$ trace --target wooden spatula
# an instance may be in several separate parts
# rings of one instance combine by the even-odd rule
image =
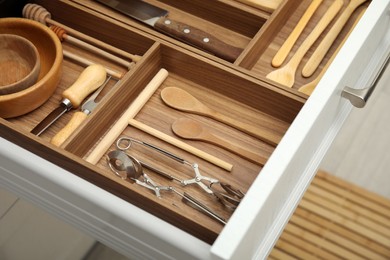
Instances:
[[[344,44],[360,19],[364,13],[366,9],[367,8],[364,8],[356,19],[353,25],[350,30],[331,57],[326,64],[322,69],[319,75],[312,81],[300,87],[298,90],[308,95],[311,95],[317,85],[334,59],[337,55],[339,51]]]
[[[201,123],[191,119],[184,118],[180,118],[172,124],[172,129],[175,134],[185,139],[196,140],[207,142],[216,145],[232,152],[252,162],[260,165],[264,165],[266,161],[266,158],[241,147],[235,144],[230,141],[225,139],[218,136],[218,133],[209,127]]]
[[[161,93],[162,100],[169,106],[179,110],[212,118],[235,128],[243,132],[253,136],[271,145],[276,146],[280,141],[281,137],[273,132],[257,128],[224,115],[206,106],[193,96],[191,94],[180,88],[174,87],[167,87],[162,90]]]
[[[341,9],[343,5],[343,0],[336,0],[330,7],[313,30],[298,49],[294,55],[286,65],[281,68],[271,72],[266,77],[285,86],[290,87],[294,86],[295,78],[295,74],[298,67],[301,61],[306,53],[330,23]]]
[[[292,48],[304,29],[311,18],[319,6],[323,1],[324,0],[313,0],[301,18],[298,23],[290,34],[289,36],[280,48],[274,57],[272,61],[272,66],[277,67],[275,68],[280,67],[287,57]]]
[[[302,71],[302,75],[305,77],[309,77],[314,74],[314,73],[330,48],[337,37],[355,10],[364,3],[369,0],[351,0],[347,7],[340,16],[317,48],[307,62]]]

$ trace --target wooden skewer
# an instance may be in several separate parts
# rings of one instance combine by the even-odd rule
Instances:
[[[65,57],[73,60],[80,63],[81,64],[86,67],[95,63],[95,62],[92,61],[83,57],[77,55],[65,50],[63,50],[63,54]],[[113,70],[109,68],[105,67],[106,72],[114,78],[119,80],[120,79],[123,77],[123,73]]]
[[[133,66],[134,62],[129,62],[119,57],[105,51],[90,44],[73,37],[67,34],[65,30],[62,28],[51,24],[50,29],[54,32],[55,32],[58,37],[61,41],[65,41],[92,52],[99,55],[111,60],[129,69]]]
[[[55,21],[51,19],[51,14],[43,7],[39,5],[35,4],[27,4],[23,9],[23,17],[34,20],[40,22],[44,24],[53,25],[63,28],[67,33],[92,44],[99,47],[104,49],[110,52],[132,60],[132,61],[137,62],[142,58],[142,56],[131,54],[120,49],[98,40],[94,38],[84,34],[65,25]]]
[[[311,18],[319,6],[323,1],[324,0],[313,0],[291,33],[284,43],[280,48],[274,57],[272,61],[272,66],[276,67],[280,67],[287,57],[292,48],[304,29]]]
[[[104,137],[91,153],[87,156],[86,161],[87,161],[93,164],[96,164],[104,154],[115,141],[118,137],[125,129],[128,125],[129,118],[133,118],[142,108],[154,93],[157,89],[168,76],[168,72],[164,69],[160,69],[160,70],[153,78],[145,88],[133,102]]]

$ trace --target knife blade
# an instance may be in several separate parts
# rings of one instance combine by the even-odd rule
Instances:
[[[87,96],[92,92],[98,88],[104,82],[106,78],[106,72],[105,68],[101,65],[97,64],[93,64],[85,68],[74,83],[62,93],[63,99],[60,104],[59,107],[54,110],[48,115],[36,126],[30,132],[38,136],[41,134],[59,118],[68,111],[73,108],[77,108],[85,98]]]
[[[242,49],[226,43],[213,36],[213,35],[202,30],[188,25],[184,23],[173,20],[168,17],[169,12],[165,10],[145,2],[138,0],[95,0],[98,2],[110,7],[115,10],[148,25],[165,34],[191,45],[213,54],[216,56],[231,62],[235,61],[242,51]]]
[[[106,80],[82,105],[80,111],[75,112],[68,123],[51,139],[51,143],[59,147],[81,124],[85,120],[89,114],[91,114],[97,105],[98,105],[99,101],[96,101],[96,98],[104,88],[110,80],[111,76],[106,79]]]

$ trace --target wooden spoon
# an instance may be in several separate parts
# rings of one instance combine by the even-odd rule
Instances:
[[[214,144],[225,149],[230,151],[252,162],[263,166],[266,162],[266,158],[245,149],[234,144],[230,141],[225,139],[218,136],[215,131],[208,127],[194,120],[185,118],[182,118],[175,121],[172,125],[172,129],[174,133],[180,137],[187,139],[194,140],[198,140]]]
[[[290,34],[289,36],[280,48],[274,57],[272,61],[272,66],[277,67],[275,68],[280,67],[287,57],[292,48],[304,29],[314,13],[323,1],[324,0],[313,0],[303,15],[300,19],[298,23]]]
[[[288,87],[293,87],[295,80],[295,74],[298,67],[301,61],[307,52],[330,23],[340,10],[343,5],[343,0],[336,0],[330,7],[313,30],[298,49],[294,55],[287,64],[283,67],[277,70],[273,71],[266,76],[267,78],[279,83]]]
[[[236,120],[222,114],[206,106],[193,96],[184,90],[176,87],[167,87],[161,91],[161,96],[163,101],[169,106],[179,110],[212,118],[235,128],[246,133],[255,137],[274,146],[276,146],[280,141],[281,137],[273,132],[265,130],[259,129],[255,127]]]
[[[309,77],[314,74],[315,70],[316,70],[337,37],[355,10],[361,5],[368,0],[351,0],[346,8],[335,23],[307,62],[302,71],[302,75],[305,77]]]

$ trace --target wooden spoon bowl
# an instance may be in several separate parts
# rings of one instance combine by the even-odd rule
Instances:
[[[41,67],[37,82],[33,85],[17,92],[0,96],[0,117],[9,118],[19,116],[27,113],[39,107],[50,98],[56,89],[61,77],[63,56],[62,55],[62,46],[57,36],[46,26],[38,22],[23,18],[0,18],[0,34],[14,34],[25,38],[31,42],[35,46],[38,51]]]
[[[8,94],[17,92],[35,84],[38,78],[40,69],[40,60],[38,51],[30,41],[23,37],[12,34],[0,34],[0,71],[2,72],[0,75],[0,95]]]

